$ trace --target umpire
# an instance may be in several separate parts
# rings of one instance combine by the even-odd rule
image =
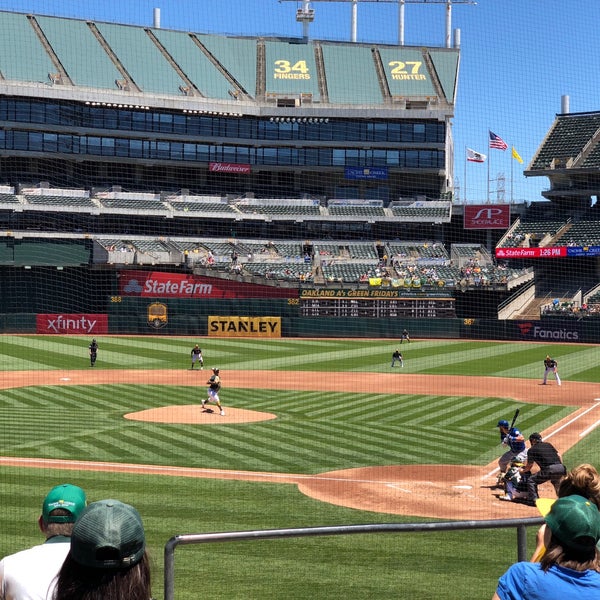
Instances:
[[[528,451],[527,456],[527,463],[521,470],[522,473],[531,473],[531,469],[536,462],[539,467],[539,471],[529,477],[527,482],[528,494],[528,504],[533,505],[538,498],[538,485],[550,480],[557,493],[560,482],[566,473],[566,469],[556,448],[551,444],[542,440],[541,434],[537,433],[532,433],[529,437],[531,447]]]

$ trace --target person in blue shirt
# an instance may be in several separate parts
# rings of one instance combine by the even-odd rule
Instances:
[[[527,562],[519,562],[512,565],[500,578],[492,600],[570,600],[600,597],[600,552],[596,545],[600,540],[600,513],[594,503],[578,494],[557,499],[546,517],[546,551],[539,563]]]
[[[527,449],[524,436],[517,428],[510,428],[510,423],[503,419],[498,421],[497,426],[500,432],[500,440],[503,445],[508,446],[508,450],[502,454],[498,461],[498,466],[500,470],[499,479],[502,479],[504,475],[513,461],[517,461],[525,463],[527,458]]]

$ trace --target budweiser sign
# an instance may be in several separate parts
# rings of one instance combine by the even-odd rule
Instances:
[[[216,162],[209,162],[209,172],[217,172],[239,174],[251,174],[251,165],[249,164],[228,163]]]

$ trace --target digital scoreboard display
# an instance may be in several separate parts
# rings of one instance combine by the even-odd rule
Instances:
[[[392,290],[388,292],[376,290],[302,290],[300,294],[299,309],[300,315],[304,317],[376,318],[452,318],[456,317],[454,298],[446,296],[420,297],[408,295],[401,295],[399,291]]]

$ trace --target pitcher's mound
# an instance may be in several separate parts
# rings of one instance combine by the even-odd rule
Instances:
[[[178,424],[199,424],[203,425],[216,424],[249,423],[270,420],[277,418],[275,414],[236,408],[225,407],[225,415],[221,417],[217,406],[208,406],[204,410],[199,404],[194,405],[186,405],[168,406],[125,414],[125,419],[148,422]]]

